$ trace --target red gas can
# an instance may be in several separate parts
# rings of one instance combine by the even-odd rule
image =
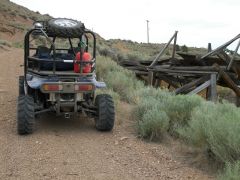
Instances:
[[[84,52],[82,56],[82,60],[83,62],[87,62],[91,60],[91,56],[88,52]],[[88,64],[84,64],[82,69],[83,71],[83,73],[90,73],[91,71],[91,65],[90,63]],[[74,63],[74,71],[75,73],[79,73],[80,71],[80,64],[76,63]],[[79,51],[76,55],[76,61],[80,62],[80,55],[81,55]]]

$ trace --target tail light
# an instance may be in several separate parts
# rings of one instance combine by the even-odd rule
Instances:
[[[90,91],[94,90],[94,86],[91,84],[78,84],[76,85],[75,86],[75,91]]]
[[[44,84],[42,88],[43,88],[44,91],[62,91],[63,89],[63,85],[53,84]]]

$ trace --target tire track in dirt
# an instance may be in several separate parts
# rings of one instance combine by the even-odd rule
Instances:
[[[17,85],[18,79],[18,75],[22,74],[23,68],[19,66],[22,64],[23,49],[13,49],[10,51],[0,51],[0,58],[0,147],[0,179],[101,179],[202,179],[214,179],[210,175],[175,159],[171,149],[164,145],[153,143],[148,143],[136,138],[130,114],[132,106],[121,102],[118,108],[116,123],[113,132],[107,133],[98,132],[94,128],[93,120],[83,117],[71,119],[57,118],[53,115],[45,115],[37,120],[37,129],[32,135],[26,136],[19,136],[16,132],[16,104],[18,88]]]

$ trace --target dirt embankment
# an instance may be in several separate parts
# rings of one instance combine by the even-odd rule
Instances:
[[[171,145],[151,143],[144,142],[136,137],[133,124],[130,113],[132,107],[124,103],[120,104],[117,112],[116,121],[116,125],[113,131],[109,133],[102,133],[96,131],[92,120],[84,117],[72,119],[57,118],[53,116],[49,115],[44,116],[37,120],[37,129],[34,134],[27,136],[19,136],[16,132],[16,107],[18,86],[17,88],[18,75],[22,74],[23,68],[19,65],[23,63],[23,49],[12,49],[9,51],[0,50],[0,147],[0,179],[179,179],[215,179],[205,171],[202,171],[189,163],[188,156],[181,154]]]

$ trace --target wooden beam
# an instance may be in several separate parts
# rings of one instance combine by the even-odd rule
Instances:
[[[208,80],[209,78],[208,74],[207,76],[204,76],[197,79],[187,84],[186,84],[183,86],[177,89],[176,88],[175,94],[182,94],[187,93],[187,92],[191,87],[196,86]]]
[[[207,81],[201,85],[197,87],[197,88],[192,91],[188,93],[189,95],[196,94],[200,92],[209,86],[210,86],[211,82],[209,79],[208,81]]]
[[[230,88],[236,93],[236,95],[240,97],[240,89],[234,82],[227,73],[220,69],[219,72],[221,77],[225,82],[228,86]]]

